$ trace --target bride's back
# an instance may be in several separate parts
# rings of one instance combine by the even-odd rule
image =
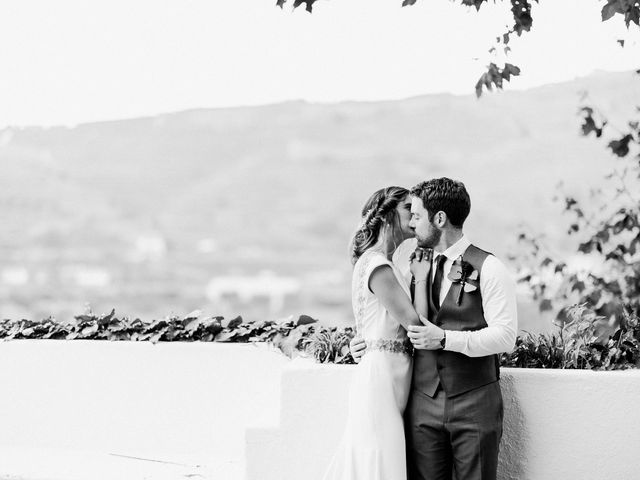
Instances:
[[[354,267],[352,282],[352,302],[357,335],[366,340],[403,340],[407,338],[406,332],[400,323],[394,318],[390,314],[374,294],[369,290],[369,279],[374,270],[382,266],[387,265],[391,268],[398,281],[407,294],[409,293],[406,281],[399,269],[380,252],[370,248],[359,258]]]

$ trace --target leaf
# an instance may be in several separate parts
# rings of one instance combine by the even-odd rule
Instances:
[[[633,136],[631,134],[627,134],[618,140],[611,141],[608,145],[612,152],[619,157],[625,157],[629,152],[629,143],[633,140]]]
[[[306,4],[306,8],[305,8],[307,12],[312,13],[312,9],[313,3],[317,0],[295,0],[293,5],[294,9],[298,7],[302,4]]]
[[[558,273],[563,271],[565,269],[566,265],[565,263],[561,262],[557,264],[556,265],[554,269],[554,273]]]
[[[166,329],[165,334],[165,340],[168,341],[173,341],[180,340],[183,335],[184,331],[182,329],[178,329],[173,327],[170,327]]]
[[[607,4],[602,7],[601,13],[601,17],[603,22],[608,20],[612,18],[616,13],[625,13],[620,8],[618,4],[618,0],[609,0]]]
[[[214,336],[214,341],[219,342],[227,342],[234,338],[236,336],[236,332],[228,331],[223,331]]]
[[[24,329],[20,332],[21,335],[26,338],[31,336],[34,332],[35,331],[34,328],[29,327]]]
[[[226,329],[234,329],[241,325],[243,321],[242,316],[238,316],[234,318],[229,320],[224,319],[220,322],[222,327]]]
[[[163,331],[161,331],[149,337],[149,340],[154,344],[158,343],[165,332]]]
[[[462,0],[462,4],[467,6],[471,6],[475,7],[478,12],[482,4],[483,3],[488,0]]]
[[[599,138],[602,134],[602,127],[598,127],[595,122],[591,114],[589,112],[584,119],[583,123],[581,127],[583,136],[588,136],[591,132],[595,132],[596,137]]]
[[[625,23],[628,29],[631,22],[635,23],[636,25],[640,26],[640,6],[638,6],[636,1],[636,4],[629,6],[627,11],[625,13]]]
[[[415,4],[417,0],[404,0],[402,3],[402,7],[414,5]]]
[[[518,76],[520,73],[520,68],[510,63],[505,63],[505,66],[501,69],[494,63],[490,63],[487,68],[487,72],[481,75],[475,86],[477,98],[479,98],[482,94],[483,87],[492,92],[494,86],[499,89],[503,89],[503,81],[510,81],[512,76]]]
[[[610,236],[609,231],[606,229],[599,231],[595,236],[595,238],[599,241],[603,242],[607,242],[609,240]]]
[[[278,6],[282,9],[283,8],[285,3],[286,3],[286,0],[277,0],[276,2],[276,6]]]
[[[73,317],[76,319],[77,323],[78,326],[82,326],[88,322],[92,322],[97,320],[96,316],[92,314],[84,314]]]
[[[513,29],[519,37],[524,31],[530,31],[533,22],[530,11],[531,11],[531,4],[526,0],[511,0],[512,7],[511,9],[515,23]]]
[[[197,309],[184,316],[182,320],[183,322],[188,321],[193,319],[197,319],[202,315],[202,311]]]
[[[64,328],[58,325],[52,327],[50,331],[41,338],[46,339],[63,339],[67,337],[68,333]]]
[[[292,357],[295,350],[298,348],[299,344],[303,337],[303,332],[299,329],[295,329],[288,335],[281,340],[279,344],[279,348],[288,356]]]
[[[583,281],[579,281],[575,283],[574,283],[571,289],[573,291],[577,291],[581,293],[585,288],[585,284]]]
[[[477,98],[480,98],[482,94],[482,88],[484,83],[484,79],[486,75],[486,73],[482,75],[481,76],[475,86],[475,90]]]
[[[586,254],[590,253],[593,249],[594,247],[593,243],[590,241],[589,241],[581,243],[578,247],[578,251],[579,251]]]
[[[316,323],[318,321],[317,320],[307,315],[300,315],[296,323],[297,326],[307,325]]]
[[[94,335],[98,332],[99,328],[97,322],[82,329],[81,334],[84,338],[90,337]]]
[[[97,319],[98,324],[102,326],[105,326],[109,324],[113,318],[115,314],[115,309],[112,309],[112,310],[109,314],[101,316]]]
[[[542,312],[549,311],[553,309],[551,300],[547,299],[543,299],[540,303],[539,306],[539,310]]]
[[[520,75],[521,71],[522,70],[518,67],[514,65],[509,63],[505,63],[505,65],[504,69],[508,71],[511,75],[516,76]]]

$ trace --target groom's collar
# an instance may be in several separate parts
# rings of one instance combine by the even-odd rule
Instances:
[[[464,254],[464,253],[471,244],[471,243],[464,234],[459,240],[444,251],[445,252],[440,253],[445,256],[450,260],[454,260]]]

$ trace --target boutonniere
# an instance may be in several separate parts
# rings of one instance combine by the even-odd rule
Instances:
[[[474,269],[472,265],[463,260],[462,256],[459,256],[454,262],[448,275],[448,279],[454,284],[462,284],[457,298],[456,303],[459,307],[461,304],[463,292],[469,293],[475,291],[479,288],[479,275],[478,271]]]

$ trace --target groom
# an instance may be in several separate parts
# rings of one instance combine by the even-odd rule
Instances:
[[[503,264],[494,256],[472,245],[463,232],[463,225],[470,211],[470,198],[463,183],[446,178],[439,178],[420,183],[411,190],[412,201],[410,226],[415,233],[419,248],[434,248],[433,264],[429,281],[419,283],[411,288],[427,288],[429,319],[423,319],[424,326],[410,326],[408,334],[415,348],[412,387],[405,415],[405,431],[407,440],[408,480],[491,480],[497,477],[498,449],[502,433],[503,403],[500,389],[498,353],[512,350],[517,330],[515,286]],[[358,360],[363,355],[362,346],[354,341],[351,349]]]

